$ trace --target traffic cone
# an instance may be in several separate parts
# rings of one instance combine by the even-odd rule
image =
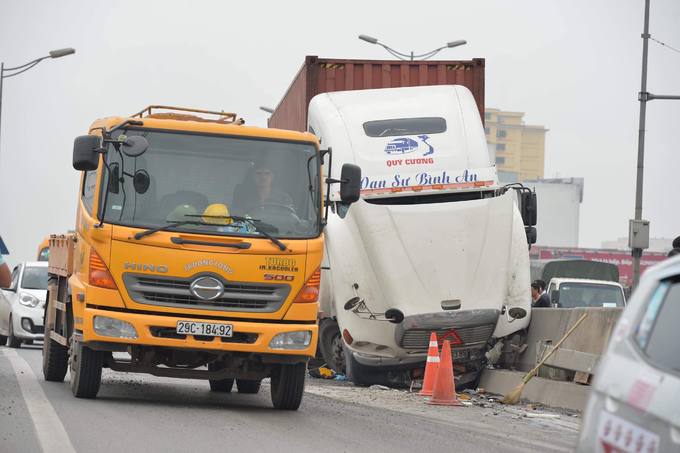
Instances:
[[[435,405],[458,406],[462,405],[457,398],[455,390],[451,349],[449,340],[446,340],[443,345],[438,372],[435,380],[432,397],[427,403]]]
[[[422,396],[431,396],[433,392],[434,382],[438,372],[440,362],[437,338],[435,333],[432,331],[430,338],[423,383],[423,387],[419,393]]]

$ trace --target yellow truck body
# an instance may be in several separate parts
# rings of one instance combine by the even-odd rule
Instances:
[[[323,245],[321,154],[317,138],[313,134],[245,126],[233,115],[204,111],[155,113],[149,108],[134,116],[99,119],[92,124],[89,135],[101,138],[98,161],[81,174],[75,233],[50,237],[50,274],[43,367],[47,380],[63,380],[66,369],[65,359],[69,354],[74,395],[93,398],[98,392],[101,367],[166,376],[209,379],[213,390],[229,391],[234,380],[247,394],[259,390],[259,381],[271,376],[274,407],[297,410],[303,386],[305,363],[316,353],[318,294]],[[281,173],[280,186],[300,195],[285,208],[263,205],[252,209],[271,220],[267,224],[248,213],[233,217],[237,196],[220,198],[222,192],[239,192],[238,173],[231,169],[240,165],[246,173],[254,171],[258,186],[251,185],[251,192],[262,192],[260,179],[277,178],[266,172]],[[132,135],[149,146],[145,154],[127,157],[125,146],[135,147]],[[130,360],[116,360],[113,352],[129,352]],[[214,120],[194,114],[214,113]],[[168,213],[168,197],[176,204]],[[279,200],[293,200],[293,196],[279,195]],[[263,158],[272,160],[261,170]],[[151,214],[164,206],[163,214]],[[216,210],[228,214],[209,215]],[[293,226],[283,226],[283,218]],[[221,155],[231,156],[223,163]],[[96,385],[86,383],[94,378]]]

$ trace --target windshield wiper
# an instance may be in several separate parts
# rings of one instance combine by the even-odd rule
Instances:
[[[273,236],[266,231],[267,226],[271,229],[278,230],[275,226],[267,224],[258,219],[254,219],[246,217],[236,216],[226,216],[218,215],[214,216],[210,215],[185,215],[185,217],[197,217],[224,220],[231,220],[245,222],[251,225],[257,233],[259,233],[273,243],[282,251],[288,250],[287,249],[286,245],[278,239]]]
[[[160,231],[168,231],[174,228],[184,225],[213,225],[211,224],[194,220],[188,220],[184,221],[176,221],[170,222],[166,225],[161,226],[149,229],[137,233],[133,236],[137,240],[143,239],[142,238]]]

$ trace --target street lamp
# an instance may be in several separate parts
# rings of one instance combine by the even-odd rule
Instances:
[[[31,61],[25,64],[19,66],[8,68],[4,68],[4,62],[0,62],[0,132],[1,130],[2,99],[3,81],[6,78],[13,77],[29,70],[34,67],[42,61],[49,58],[58,58],[73,54],[75,53],[75,49],[71,48],[66,48],[62,49],[51,50],[48,55]]]
[[[410,55],[399,52],[382,43],[376,38],[363,34],[358,36],[358,38],[368,43],[380,45],[392,55],[401,60],[407,60],[414,61],[415,59],[426,60],[433,56],[442,50],[448,48],[458,47],[467,43],[465,40],[459,40],[448,42],[446,45],[430,51],[416,56],[412,50]]]
[[[272,114],[274,113],[274,109],[269,107],[264,106],[260,106],[259,109],[270,114]]]

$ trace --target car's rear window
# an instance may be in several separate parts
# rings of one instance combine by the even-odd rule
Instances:
[[[21,288],[28,289],[44,290],[47,289],[48,278],[47,271],[47,267],[27,267],[24,271],[22,279]]]
[[[575,282],[573,283],[563,283],[559,288],[559,303],[561,308],[592,307],[621,307],[625,306],[623,293],[620,287],[611,285]]]
[[[424,117],[420,118],[402,118],[370,121],[363,123],[364,132],[370,137],[382,137],[412,135],[442,133],[446,131],[446,119],[438,117]]]
[[[671,282],[667,281],[662,283],[652,297],[644,317],[636,333],[636,339],[640,347],[649,358],[651,362],[665,368],[680,372],[680,357],[677,346],[680,341],[680,329],[678,329],[678,320],[680,320],[680,281]]]

